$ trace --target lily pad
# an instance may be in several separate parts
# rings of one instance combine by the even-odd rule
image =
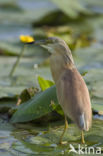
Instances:
[[[53,102],[58,103],[56,93],[56,88],[55,86],[51,86],[53,87],[49,88],[43,92],[40,93],[36,95],[30,100],[26,102],[19,106],[17,111],[14,114],[11,119],[12,124],[13,123],[20,122],[25,122],[36,119],[42,117],[42,116],[47,114],[51,112],[52,112],[52,110],[51,101],[55,101]]]
[[[48,127],[42,127],[42,128],[34,126],[34,129],[38,130],[40,133],[34,135],[33,131],[32,130],[31,135],[28,136],[28,130],[25,130],[25,134],[23,129],[21,132],[20,129],[17,133],[15,130],[12,134],[19,142],[13,143],[15,144],[11,147],[15,150],[20,152],[24,152],[25,151],[25,154],[41,154],[50,155],[51,152],[51,155],[59,155],[63,154],[68,155],[75,155],[75,153],[72,153],[71,150],[71,146],[74,147],[77,152],[78,152],[79,148],[79,146],[84,147],[86,146],[87,148],[92,146],[93,147],[100,147],[102,152],[103,150],[102,146],[103,148],[102,131],[103,127],[101,126],[103,121],[99,120],[93,120],[93,126],[90,130],[89,132],[85,132],[85,139],[86,143],[85,145],[81,144],[81,133],[79,129],[73,124],[69,124],[69,127],[64,136],[63,141],[67,141],[67,144],[65,145],[58,145],[58,142],[60,138],[61,134],[63,130],[63,126],[61,122],[57,122],[50,125],[48,129]],[[98,133],[99,131],[99,135],[97,135]],[[23,150],[26,148],[27,150]],[[83,151],[85,152],[85,148]],[[22,139],[23,136],[24,139]],[[22,133],[22,137],[21,136]],[[19,143],[20,142],[22,143]]]
[[[8,57],[1,57],[0,60],[0,74],[1,72],[0,79],[0,98],[7,97],[13,97],[19,95],[25,88],[29,88],[35,86],[33,87],[38,87],[37,76],[40,75],[45,75],[49,80],[50,78],[50,69],[47,67],[45,68],[41,67],[39,69],[38,64],[40,64],[45,58],[41,57],[27,58],[22,58],[19,65],[18,66],[15,71],[13,77],[10,78],[9,76],[10,70],[11,72],[12,67],[16,60],[16,58]],[[25,82],[24,80],[25,78]]]
[[[81,2],[80,4],[78,0],[71,1],[73,0],[68,1],[66,0],[61,1],[63,0],[52,0],[61,10],[69,16],[71,16],[73,18],[77,17],[80,12],[86,12],[86,10],[81,4]]]

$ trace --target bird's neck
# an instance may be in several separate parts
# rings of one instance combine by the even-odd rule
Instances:
[[[50,60],[50,65],[53,78],[55,82],[56,83],[59,79],[61,75],[65,70],[66,69],[70,69],[74,68],[74,64],[72,60],[69,60],[71,59],[65,56],[60,55],[56,53],[56,54],[51,55]]]

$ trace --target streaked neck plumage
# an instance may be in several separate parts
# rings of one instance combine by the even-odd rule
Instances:
[[[71,69],[75,67],[71,52],[67,45],[65,47],[61,48],[59,48],[59,46],[55,48],[53,53],[50,58],[50,65],[53,78],[55,82],[56,84],[56,82],[60,77],[60,76],[65,70],[66,69]]]

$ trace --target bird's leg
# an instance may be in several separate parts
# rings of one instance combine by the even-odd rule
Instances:
[[[59,143],[62,144],[64,144],[64,142],[62,142],[63,137],[67,128],[68,128],[68,122],[66,116],[65,117],[65,124],[63,132],[60,138],[60,139]]]
[[[82,129],[81,135],[81,139],[83,145],[85,143],[83,130]]]

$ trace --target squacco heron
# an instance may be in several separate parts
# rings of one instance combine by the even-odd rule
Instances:
[[[68,126],[67,117],[69,117],[78,127],[81,131],[81,140],[83,144],[84,142],[85,144],[83,131],[88,131],[91,126],[92,120],[92,114],[90,98],[87,86],[86,86],[85,82],[75,66],[71,52],[67,44],[62,39],[55,37],[51,37],[44,40],[36,41],[35,42],[36,45],[39,45],[47,49],[48,49],[48,51],[52,53],[51,57],[50,58],[50,65],[53,79],[54,79],[56,86],[57,96],[59,103],[61,106],[64,112],[65,118],[65,125],[64,130],[62,134],[60,139],[60,143],[62,143],[62,139],[66,129]]]

